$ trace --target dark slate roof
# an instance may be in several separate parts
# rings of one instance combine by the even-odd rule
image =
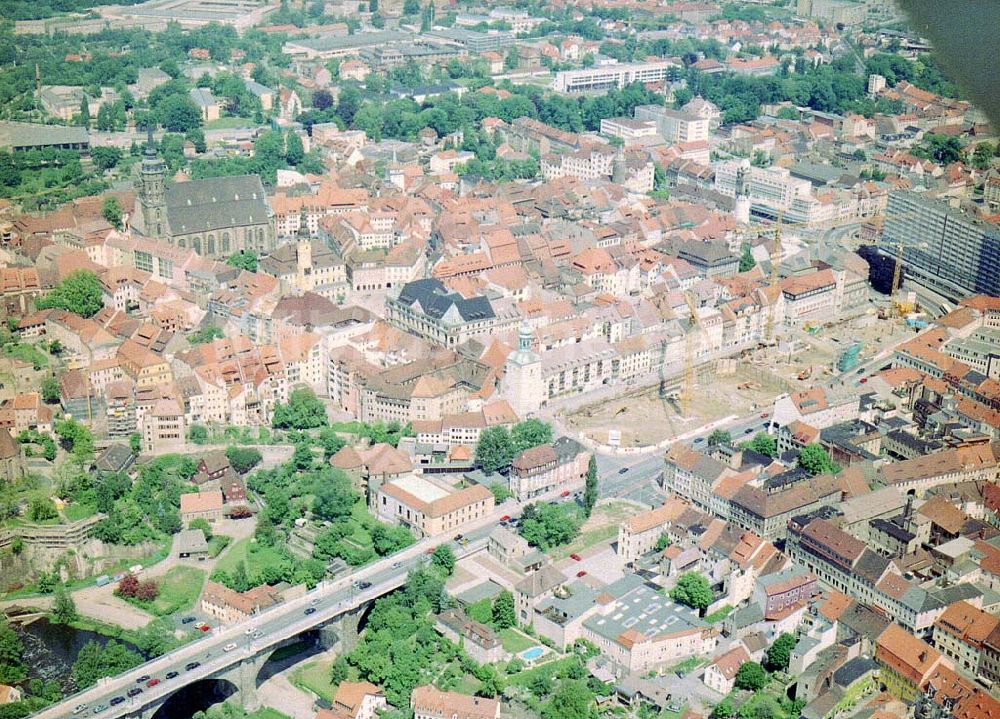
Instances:
[[[874,584],[880,580],[890,563],[890,560],[866,548],[862,553],[854,567],[855,573],[868,581],[869,583]]]
[[[846,688],[866,674],[876,671],[878,666],[873,660],[865,657],[858,656],[850,660],[836,670],[833,676],[835,683]]]
[[[487,297],[478,296],[466,299],[457,293],[451,292],[437,279],[423,279],[407,283],[402,289],[398,298],[399,302],[411,306],[419,302],[424,314],[435,319],[440,319],[454,306],[464,321],[473,321],[494,318],[495,314]]]
[[[265,192],[259,177],[254,175],[209,178],[170,184],[165,187],[165,198],[169,225],[173,234],[181,235],[268,222],[269,212]]]
[[[113,443],[96,458],[95,463],[96,468],[100,471],[113,472],[118,472],[123,471],[134,458],[134,457],[129,447],[120,443]]]

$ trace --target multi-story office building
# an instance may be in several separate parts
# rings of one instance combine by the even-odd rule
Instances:
[[[622,88],[634,82],[660,82],[666,80],[671,70],[677,66],[672,61],[656,61],[636,63],[612,63],[585,69],[558,71],[553,82],[553,89],[558,92],[569,93],[607,90],[613,88]]]
[[[897,259],[902,245],[902,259],[907,277],[949,297],[957,299],[972,294],[1000,295],[1000,227],[974,218],[940,201],[931,199],[910,191],[893,191],[889,196],[884,230],[878,245],[883,254]]]
[[[709,133],[709,120],[688,112],[680,111],[658,105],[643,105],[635,108],[635,120],[650,120],[656,123],[658,133],[669,143],[681,143],[707,141]]]

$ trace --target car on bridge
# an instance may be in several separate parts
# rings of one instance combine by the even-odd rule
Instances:
[[[629,469],[629,467],[622,467],[622,468],[618,470],[618,474],[621,475],[628,473]]]
[[[316,609],[313,607],[308,607],[304,612],[305,615],[310,615],[316,612]]]
[[[73,709],[72,714],[76,715],[86,710],[87,709],[87,705],[81,704],[79,705],[78,705]]]
[[[192,661],[185,665],[185,671],[190,671],[195,669],[200,666],[200,662],[196,661]]]
[[[93,710],[93,714],[98,714],[104,711],[108,708],[108,705],[104,704],[100,704],[96,706],[95,706]]]
[[[238,645],[234,642],[232,642],[226,645],[225,644],[224,650],[225,652],[229,652],[236,649]]]
[[[174,671],[170,671],[165,675],[165,679],[168,680],[172,679],[178,676],[178,672]]]
[[[143,675],[138,678],[135,681],[137,684],[142,683],[150,679],[150,675]]]
[[[161,683],[161,680],[158,678],[151,678],[146,684],[147,688],[151,688]]]
[[[111,706],[115,706],[124,702],[125,701],[124,697],[120,696],[115,696],[109,702]]]
[[[137,696],[143,692],[142,687],[134,687],[129,689],[127,693],[128,697],[133,697]]]

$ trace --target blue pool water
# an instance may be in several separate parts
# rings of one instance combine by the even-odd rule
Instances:
[[[541,656],[544,652],[544,648],[540,646],[536,646],[522,652],[521,657],[526,660],[532,660],[536,659]]]

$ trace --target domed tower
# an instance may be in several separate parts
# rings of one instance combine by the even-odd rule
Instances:
[[[533,350],[533,333],[530,325],[526,320],[521,323],[519,334],[519,347],[507,359],[503,384],[503,394],[519,418],[523,419],[536,413],[545,399],[545,390],[541,372],[541,356]]]
[[[135,207],[135,215],[132,225],[141,235],[158,240],[168,236],[165,196],[166,163],[158,155],[154,147],[151,126],[148,130],[147,143],[140,169],[139,190]]]

